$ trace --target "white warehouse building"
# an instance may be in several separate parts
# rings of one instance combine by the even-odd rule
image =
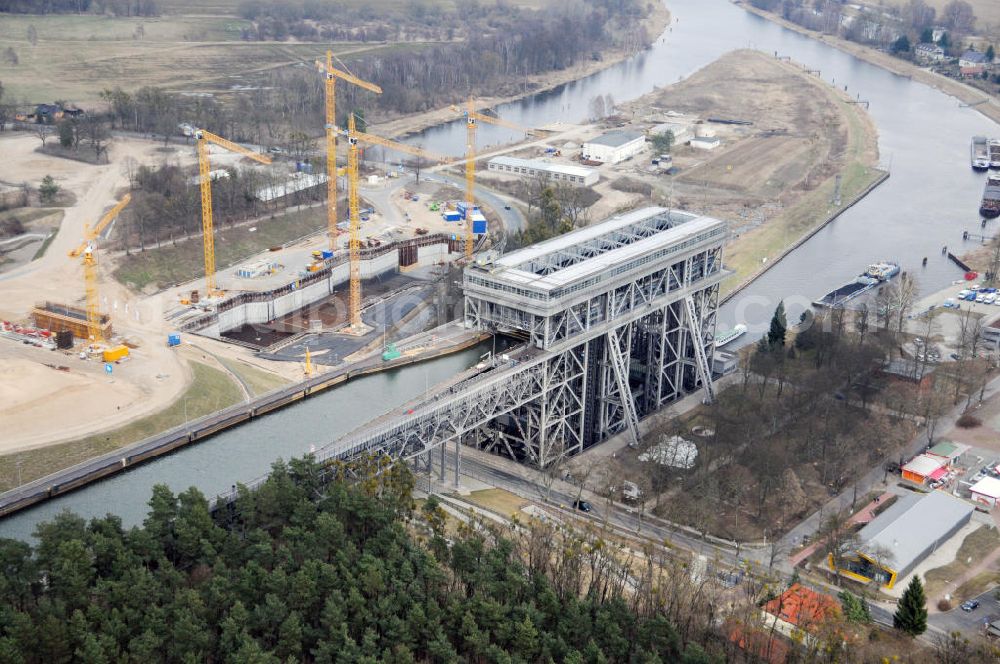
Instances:
[[[626,160],[646,150],[646,138],[642,133],[625,131],[611,131],[584,143],[582,147],[582,155],[584,159],[605,163],[616,164]]]
[[[575,186],[591,186],[597,183],[599,179],[599,173],[594,169],[568,164],[555,163],[543,160],[530,160],[503,156],[499,156],[489,160],[487,167],[489,171],[500,174],[517,175],[523,177],[535,177],[539,176]]]

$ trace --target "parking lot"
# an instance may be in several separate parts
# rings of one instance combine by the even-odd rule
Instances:
[[[928,621],[932,626],[948,632],[955,631],[960,631],[966,634],[981,633],[989,623],[1000,619],[1000,604],[995,597],[997,590],[992,589],[973,598],[981,604],[975,610],[967,612],[956,606],[948,612],[931,614]]]

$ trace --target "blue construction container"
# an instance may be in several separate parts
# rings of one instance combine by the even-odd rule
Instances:
[[[322,259],[328,259],[333,258],[333,251],[331,250],[323,250],[321,254]]]
[[[446,211],[443,215],[445,221],[450,222],[456,222],[462,220],[462,214],[456,211]]]
[[[485,219],[481,220],[473,220],[473,233],[475,234],[482,235],[487,233],[487,223]]]
[[[168,347],[172,347],[179,346],[181,342],[179,334],[170,334],[168,336],[167,343]]]

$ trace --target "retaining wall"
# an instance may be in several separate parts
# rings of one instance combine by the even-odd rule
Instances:
[[[216,313],[207,315],[184,326],[184,331],[196,331],[203,335],[219,337],[224,333],[248,324],[259,324],[269,322],[327,298],[340,286],[348,282],[350,269],[346,252],[340,252],[324,269],[306,276],[294,283],[268,292],[240,294],[220,304]],[[430,265],[447,258],[449,251],[448,238],[442,234],[418,239],[392,243],[381,247],[364,249],[360,263],[362,280],[373,278],[400,269],[400,251],[407,246],[417,246],[417,264]]]

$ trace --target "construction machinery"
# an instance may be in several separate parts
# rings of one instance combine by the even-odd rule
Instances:
[[[100,343],[106,341],[102,332],[99,304],[98,279],[97,239],[104,230],[130,202],[131,194],[127,194],[92,227],[88,225],[84,225],[84,242],[79,246],[68,253],[74,258],[82,255],[84,267],[84,275],[88,336],[91,343]]]
[[[194,129],[194,135],[197,140],[202,211],[204,260],[207,296],[211,297],[220,293],[215,284],[215,256],[210,167],[208,144],[212,143],[224,149],[247,157],[265,165],[271,164],[270,157],[258,153],[202,129]]]
[[[357,131],[354,113],[348,116],[348,128],[345,134],[349,142],[347,171],[348,175],[348,195],[350,219],[349,259],[350,263],[350,293],[349,298],[350,320],[350,329],[352,334],[363,334],[365,330],[361,317],[360,232],[361,217],[358,188],[359,176],[359,143],[363,142],[384,147],[416,156],[444,162],[451,161],[450,157],[434,153],[423,149],[362,132]]]
[[[333,51],[327,50],[325,64],[316,61],[317,68],[325,75],[325,120],[328,203],[327,209],[329,246],[331,250],[336,250],[336,238],[338,234],[337,223],[337,177],[340,173],[336,170],[336,110],[335,106],[336,94],[336,82],[338,78],[362,88],[378,94],[382,94],[382,89],[377,85],[363,80],[333,67]]]
[[[476,128],[479,121],[519,131],[529,135],[536,133],[535,131],[497,117],[476,111],[473,99],[470,96],[464,113],[466,120],[467,135],[465,168],[466,190],[466,226],[465,255],[467,259],[471,259],[474,241],[473,227],[471,221],[471,217],[476,206],[474,193],[475,181]],[[460,108],[453,105],[452,110],[456,112],[462,112]]]

